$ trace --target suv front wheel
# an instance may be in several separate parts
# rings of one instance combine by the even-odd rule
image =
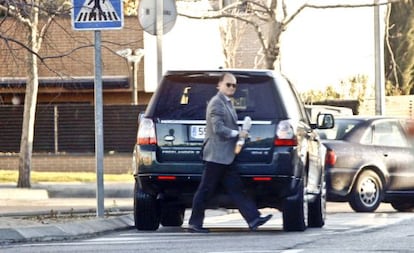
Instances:
[[[308,223],[309,227],[314,227],[318,228],[323,227],[325,223],[326,213],[326,183],[324,175],[322,172],[321,187],[319,194],[316,197],[316,198],[313,202],[309,203],[309,219]]]
[[[169,205],[163,207],[161,213],[161,224],[164,226],[178,226],[178,227],[182,225],[184,220],[185,207],[177,205]]]

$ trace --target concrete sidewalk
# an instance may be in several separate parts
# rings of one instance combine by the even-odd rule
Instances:
[[[45,183],[33,185],[31,189],[18,189],[14,184],[0,184],[0,245],[10,243],[34,241],[44,241],[70,239],[88,237],[105,232],[130,228],[134,224],[132,212],[133,208],[133,182],[120,183],[104,183],[105,203],[105,218],[97,218],[96,213],[97,201],[95,196],[96,184],[92,183]],[[86,217],[85,213],[89,213],[90,217]],[[83,213],[82,218],[77,214]],[[58,218],[60,217],[71,217],[69,218]]]
[[[0,200],[5,199],[34,199],[57,198],[96,198],[96,190],[97,186],[96,183],[39,183],[37,184],[33,184],[31,189],[17,188],[15,184],[0,184]],[[104,185],[104,189],[105,197],[122,198],[132,198],[133,194],[133,182],[106,182]]]

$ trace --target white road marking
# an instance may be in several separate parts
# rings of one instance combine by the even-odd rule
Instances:
[[[134,230],[124,232],[114,237],[110,235],[102,237],[83,240],[79,241],[49,243],[35,243],[22,245],[22,247],[36,247],[48,245],[63,246],[81,246],[102,245],[143,244],[166,243],[185,243],[197,241],[209,241],[216,242],[218,238],[224,233],[232,233],[236,231],[241,235],[246,236],[256,236],[256,232],[249,232],[246,224],[238,213],[231,213],[222,215],[218,217],[211,217],[206,219],[206,226],[212,228],[213,232],[206,234],[194,234],[184,231],[186,224],[184,224],[182,229],[178,228],[170,230],[167,228],[161,228],[160,230],[152,232],[138,231],[130,232]],[[347,213],[329,214],[325,226],[321,229],[310,229],[304,232],[302,236],[312,236],[329,233],[354,233],[397,223],[414,217],[414,213],[402,213],[392,212],[390,213]],[[282,219],[280,213],[276,213],[270,222],[261,228],[264,232],[271,231],[277,231],[284,235],[282,225]],[[209,253],[273,253],[277,252],[286,253],[296,253],[303,252],[303,249],[292,249],[281,251],[266,249],[262,250],[226,251],[215,251]],[[213,231],[216,227],[217,231]]]
[[[272,250],[253,250],[245,251],[241,250],[243,251],[237,250],[239,251],[217,251],[207,252],[210,253],[274,253],[278,251]],[[282,251],[279,253],[284,253],[288,252],[291,253],[290,251]],[[293,251],[292,253],[297,252],[301,252],[299,251]]]
[[[239,251],[217,251],[207,252],[210,253],[274,253],[279,251],[271,250],[253,250],[243,251],[237,250]],[[303,249],[290,249],[292,250],[288,250],[280,251],[280,253],[297,253],[302,252],[305,250]]]

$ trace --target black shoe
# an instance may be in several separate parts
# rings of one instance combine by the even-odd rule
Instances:
[[[269,215],[262,217],[260,216],[251,222],[250,221],[249,226],[250,230],[254,231],[255,230],[260,226],[264,224],[272,218],[272,216],[270,213]]]
[[[188,225],[188,231],[194,233],[209,233],[209,230],[200,226],[193,225],[189,224],[191,225]]]

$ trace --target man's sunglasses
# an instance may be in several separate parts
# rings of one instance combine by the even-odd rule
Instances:
[[[231,87],[236,88],[236,84],[234,83],[226,83],[226,85],[229,89]]]

